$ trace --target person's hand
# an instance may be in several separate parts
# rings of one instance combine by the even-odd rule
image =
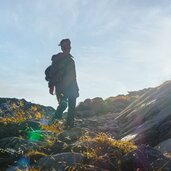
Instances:
[[[50,86],[52,87],[49,87],[49,92],[52,96],[54,93],[54,86]]]

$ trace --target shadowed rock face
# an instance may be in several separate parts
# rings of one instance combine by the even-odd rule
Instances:
[[[155,146],[162,142],[163,141],[168,139],[171,138],[171,130],[170,132],[171,124],[171,81],[168,81],[157,87],[152,89],[144,94],[131,104],[124,110],[122,111],[116,119],[121,127],[121,137],[126,139],[127,138],[132,137],[128,135],[135,135],[131,138],[135,143],[139,144],[143,144],[141,143],[152,145],[150,146]]]

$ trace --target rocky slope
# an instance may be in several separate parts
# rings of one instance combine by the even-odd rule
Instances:
[[[81,103],[77,106],[76,127],[65,131],[64,127],[65,115],[63,119],[52,125],[47,125],[48,120],[54,112],[53,108],[30,103],[24,100],[0,98],[0,170],[9,171],[19,170],[38,171],[61,171],[65,170],[82,171],[138,171],[146,171],[171,170],[170,149],[171,135],[170,131],[171,115],[171,81],[169,81],[155,88],[151,88],[133,92],[129,92],[127,95],[121,95],[104,100],[101,98],[88,99]]]
[[[31,118],[35,119],[39,119],[45,117],[47,117],[53,114],[56,111],[51,107],[46,107],[42,105],[36,104],[29,102],[28,103],[25,99],[7,98],[0,98],[0,118],[13,118],[11,117],[20,118],[31,119]]]
[[[141,143],[148,144],[151,146],[157,146],[160,151],[165,152],[171,152],[171,147],[167,145],[170,144],[171,136],[171,85],[171,81],[167,81],[161,85],[147,92],[140,97],[135,101],[119,114],[119,115],[116,119],[120,126],[122,131],[121,133],[121,137],[124,138],[130,139],[136,143],[138,144]]]

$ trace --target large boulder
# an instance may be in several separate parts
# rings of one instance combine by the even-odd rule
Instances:
[[[83,102],[80,103],[77,107],[77,116],[80,117],[90,117],[96,115],[100,115],[106,113],[107,113],[105,104],[102,98],[98,97],[97,97],[93,99],[87,99]]]

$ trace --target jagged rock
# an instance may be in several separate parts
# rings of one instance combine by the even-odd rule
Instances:
[[[57,171],[64,171],[67,167],[71,167],[71,166],[73,167],[80,163],[82,163],[84,158],[83,157],[80,153],[73,153],[70,152],[66,153],[62,153],[41,158],[38,162],[38,165],[41,171],[52,171],[50,170]]]
[[[87,99],[83,102],[79,102],[81,103],[77,106],[77,110],[79,111],[90,110],[91,108],[90,109],[91,103],[91,99]]]
[[[103,114],[107,112],[106,109],[106,107],[102,98],[98,97],[94,98],[93,98],[91,103],[91,107],[93,111],[96,111],[98,115],[101,114]]]
[[[171,168],[171,160],[170,160],[164,156],[158,151],[152,148],[147,146],[142,145],[138,147],[139,148],[123,156],[121,160],[121,169],[124,170],[128,171],[139,170],[145,171],[154,170],[161,170],[159,169],[166,170],[170,170]]]

